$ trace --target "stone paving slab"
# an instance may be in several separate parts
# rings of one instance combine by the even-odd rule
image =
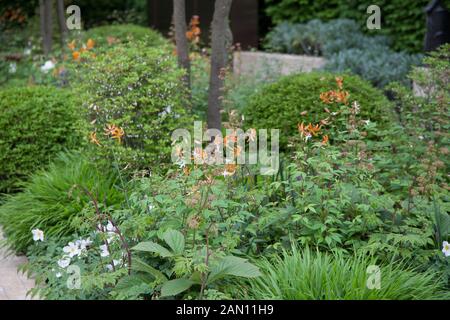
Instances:
[[[11,253],[5,248],[0,247],[0,300],[31,300],[31,296],[27,296],[27,291],[34,287],[35,283],[32,279],[28,279],[26,275],[18,272],[18,267],[27,261],[25,256],[17,256]],[[4,238],[0,228],[0,243]]]

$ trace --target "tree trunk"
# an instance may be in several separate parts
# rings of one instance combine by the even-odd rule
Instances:
[[[52,43],[52,0],[40,0],[40,21],[42,41],[44,56],[48,56],[51,51]]]
[[[230,40],[227,34],[229,31],[229,16],[231,8],[232,0],[216,0],[214,14],[211,28],[212,34],[211,51],[211,70],[208,103],[207,121],[209,129],[221,129],[221,112],[222,100],[221,96],[223,92],[225,71],[227,64],[227,44]]]
[[[175,37],[178,60],[178,63],[180,67],[186,70],[186,74],[183,79],[185,84],[188,89],[190,89],[190,67],[189,50],[188,43],[186,35],[187,30],[186,17],[185,0],[173,0],[174,11],[173,11],[175,30]]]
[[[68,29],[66,24],[65,13],[64,0],[57,0],[57,14],[60,32],[62,50],[64,51],[66,43],[68,33]]]

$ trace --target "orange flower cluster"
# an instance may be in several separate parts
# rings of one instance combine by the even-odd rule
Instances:
[[[22,12],[20,8],[14,9],[10,9],[5,10],[3,14],[3,15],[0,16],[0,22],[16,22],[21,24],[21,23],[25,22],[26,18],[26,17]]]
[[[305,126],[303,122],[300,124],[298,124],[298,130],[302,138],[304,138],[306,142],[307,141],[313,137],[317,137],[321,132],[321,127],[323,127],[319,124],[314,125],[311,123]],[[326,145],[328,143],[329,139],[328,135],[323,135],[322,138],[322,145]]]
[[[325,92],[321,93],[320,96],[321,101],[327,104],[330,104],[335,102],[339,103],[348,104],[348,99],[349,95],[348,91],[343,90],[343,83],[344,79],[341,77],[336,77],[335,79],[339,89],[337,90],[332,90]]]
[[[195,44],[199,43],[200,39],[201,30],[199,26],[200,25],[199,16],[195,15],[191,18],[191,20],[189,25],[189,29],[186,33],[186,36],[189,41],[195,43]]]
[[[94,48],[95,44],[94,40],[90,39],[89,38],[85,45],[83,43],[81,47],[78,51],[76,48],[76,41],[74,40],[67,44],[68,48],[72,51],[72,54],[73,60],[78,61],[80,58],[81,53],[86,52]],[[95,58],[95,54],[91,54],[93,55],[91,56]]]
[[[114,125],[115,124],[110,124],[109,126],[108,124],[104,130],[106,136],[110,136],[111,138],[115,139],[120,143],[122,138],[124,135],[124,130],[121,128]]]

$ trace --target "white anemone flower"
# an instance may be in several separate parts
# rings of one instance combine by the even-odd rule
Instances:
[[[54,61],[49,60],[47,61],[46,61],[44,65],[41,66],[41,70],[43,73],[47,73],[52,69],[55,67],[55,63],[52,62]]]
[[[16,73],[17,69],[17,64],[15,62],[11,62],[13,63],[10,63],[9,68],[9,73],[13,74]]]
[[[81,253],[81,249],[80,249],[78,244],[71,242],[68,245],[63,248],[63,252],[67,253],[70,258],[71,258],[80,254]]]
[[[106,227],[106,230],[109,232],[116,232],[117,230],[114,226],[111,221],[108,221],[108,223]]]
[[[58,262],[57,262],[59,267],[63,268],[63,269],[69,266],[71,261],[72,260],[68,257],[63,257],[62,259],[58,260]]]
[[[89,237],[86,239],[81,239],[76,241],[76,243],[80,248],[80,250],[85,250],[88,246],[92,245],[92,242]]]
[[[450,255],[450,244],[446,241],[443,242],[443,247],[442,252],[444,253],[445,257],[449,257]]]
[[[32,230],[33,239],[35,242],[38,241],[44,241],[44,232],[42,230],[38,229],[33,229],[35,230]]]
[[[102,245],[100,246],[101,254],[100,252],[101,257],[108,257],[109,255],[109,251],[107,245],[105,244],[106,245]]]
[[[117,266],[122,263],[121,262],[120,260],[116,260],[114,258],[113,262],[115,268]],[[106,267],[109,271],[113,271],[113,266],[112,264],[108,264]]]

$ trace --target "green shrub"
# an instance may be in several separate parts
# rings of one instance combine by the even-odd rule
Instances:
[[[375,86],[379,88],[383,88],[390,83],[395,81],[409,85],[410,82],[407,76],[410,71],[412,66],[420,63],[421,59],[421,55],[412,55],[402,52],[392,52],[389,48],[382,46],[373,46],[370,50],[360,49],[352,49],[341,51],[330,57],[325,67],[326,70],[338,73],[347,72],[351,72],[360,76],[369,81]]]
[[[389,47],[390,40],[383,36],[377,36],[371,37],[363,34],[355,21],[346,19],[337,19],[326,22],[318,20],[312,20],[305,24],[282,23],[275,27],[268,35],[266,39],[266,48],[272,51],[290,53],[323,56],[327,58],[326,70],[339,73],[346,72],[351,72],[360,76],[377,87],[382,88],[391,82],[396,81],[408,84],[407,75],[412,66],[420,63],[421,55],[413,55],[403,52],[393,52]]]
[[[116,175],[99,167],[80,154],[60,154],[56,161],[49,166],[48,170],[42,170],[32,176],[29,181],[25,183],[23,192],[13,195],[7,196],[4,203],[0,208],[0,219],[8,244],[17,251],[25,251],[33,242],[31,230],[38,228],[44,232],[45,238],[51,238],[56,239],[76,233],[79,226],[78,219],[84,209],[91,206],[91,200],[74,185],[85,188],[97,196],[106,207],[121,203],[124,195],[116,189],[114,185],[117,179]]]
[[[244,111],[248,126],[257,128],[280,129],[280,146],[286,146],[288,139],[297,133],[297,124],[303,122],[307,123],[312,122],[316,123],[330,116],[323,109],[328,106],[320,100],[320,94],[336,88],[335,75],[327,73],[311,73],[287,76],[272,84],[266,86],[253,96]],[[361,106],[361,117],[369,119],[382,124],[389,120],[389,103],[382,93],[357,76],[344,75],[344,88],[350,93],[349,101],[357,101]],[[300,115],[306,111],[307,115]]]
[[[393,42],[393,48],[396,50],[405,50],[413,52],[418,52],[422,51],[424,38],[426,29],[426,17],[423,9],[428,5],[429,0],[420,0],[412,2],[408,0],[399,0],[395,1],[387,0],[379,0],[376,3],[382,10],[382,21],[381,30],[368,30],[366,26],[366,21],[369,16],[366,12],[368,7],[375,3],[371,0],[349,0],[345,1],[331,0],[283,0],[279,1],[273,0],[266,0],[267,6],[266,12],[271,17],[273,22],[277,24],[286,21],[297,23],[303,23],[313,19],[320,19],[326,21],[339,18],[347,18],[355,20],[361,27],[365,33],[376,35],[386,35],[392,38]],[[450,0],[444,0],[444,4],[450,9]],[[341,30],[335,30],[335,34],[339,34]]]
[[[168,41],[158,32],[149,28],[130,24],[123,24],[121,25],[111,25],[96,27],[86,31],[83,36],[84,40],[91,38],[95,41],[97,46],[106,48],[115,46],[119,43],[123,44],[127,44],[133,41],[144,41],[147,46],[155,47],[167,45]],[[108,37],[111,43],[110,45],[108,42]]]
[[[410,300],[449,299],[450,295],[443,286],[442,281],[430,272],[420,273],[413,269],[409,268],[403,263],[398,263],[386,265],[379,265],[375,259],[360,255],[346,257],[342,254],[329,255],[307,249],[301,252],[295,246],[291,252],[283,251],[282,255],[269,259],[265,258],[260,261],[259,266],[263,276],[250,280],[250,287],[243,289],[245,298],[256,299],[312,300],[382,300],[386,299],[393,300]],[[369,277],[375,275],[366,271],[370,265],[378,266],[380,271],[380,289],[369,289],[367,284],[372,282]]]
[[[389,46],[389,39],[383,36],[371,37],[362,34],[359,26],[354,20],[344,19],[339,19],[323,22],[320,20],[315,19],[303,24],[296,24],[288,22],[283,22],[276,26],[266,37],[265,42],[265,46],[268,50],[285,53],[324,56],[328,57],[333,54],[351,48],[359,48],[370,49],[375,46]],[[335,32],[339,29],[339,33]]]
[[[18,190],[19,182],[30,174],[51,161],[53,156],[64,149],[80,148],[83,138],[83,121],[80,115],[79,101],[68,91],[56,88],[37,86],[5,89],[0,92],[0,192],[12,192]]]
[[[183,72],[177,65],[176,58],[170,53],[169,47],[148,47],[145,42],[137,42],[130,46],[117,45],[104,53],[82,65],[77,74],[79,80],[72,82],[79,85],[80,93],[85,97],[84,106],[88,113],[92,124],[92,130],[97,136],[101,145],[96,149],[100,152],[109,154],[113,150],[115,160],[133,169],[140,168],[147,169],[155,164],[161,165],[170,158],[172,131],[190,124],[190,107],[186,102],[187,95],[181,80]],[[122,138],[113,142],[104,134],[105,128],[111,124],[124,130],[124,134]],[[112,148],[105,148],[108,144]]]

